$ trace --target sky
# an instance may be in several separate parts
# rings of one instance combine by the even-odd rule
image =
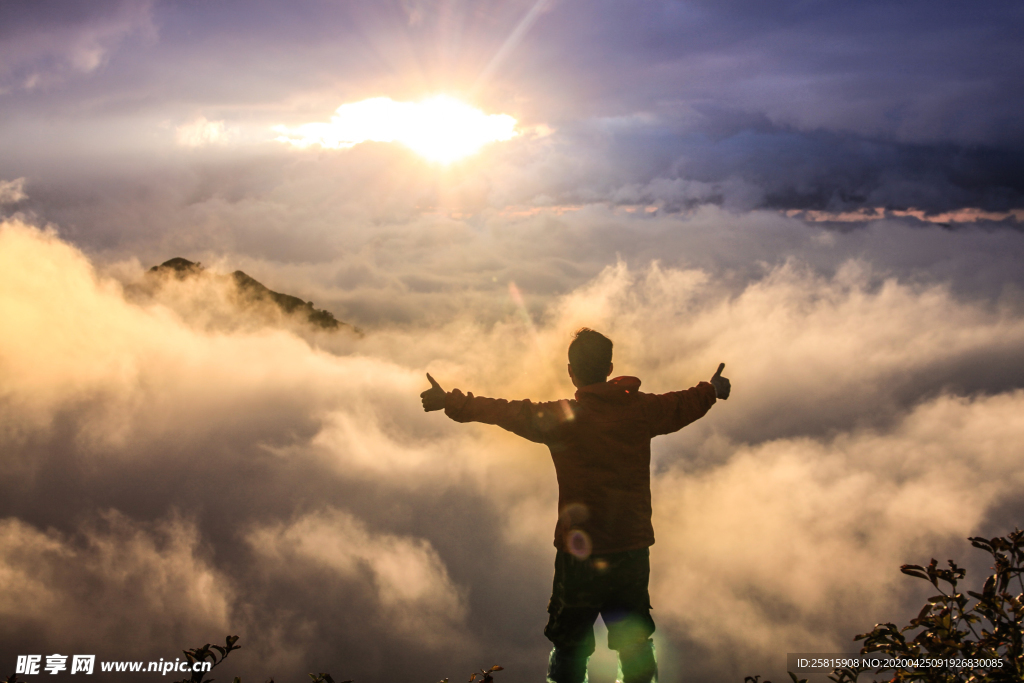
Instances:
[[[636,376],[655,394],[694,386],[724,362],[734,391],[697,423],[653,442],[654,529],[651,588],[662,681],[784,679],[787,652],[857,652],[853,637],[880,622],[908,623],[931,593],[897,568],[953,557],[979,586],[988,566],[966,537],[1003,535],[1020,525],[1024,431],[1024,239],[1024,8],[1019,3],[490,0],[195,1],[0,2],[0,459],[0,664],[13,672],[18,654],[95,654],[98,660],[157,660],[237,633],[241,640],[216,679],[302,681],[311,670],[358,681],[455,679],[496,663],[509,683],[542,678],[550,645],[542,635],[553,570],[557,485],[547,449],[486,425],[460,425],[419,405],[429,371],[443,387],[510,399],[570,397],[565,351],[574,329],[592,326],[614,340],[616,374]],[[441,95],[466,103],[492,122],[515,120],[514,134],[455,160],[437,161],[382,133],[361,143],[291,145],[297,131],[324,130],[371,98],[415,104]],[[241,306],[226,274],[239,269],[358,328],[325,333],[267,307]],[[449,114],[411,116],[420,136],[453,151],[470,125]],[[173,256],[203,263],[207,275],[185,280],[144,274]],[[616,676],[601,625],[590,680],[608,683]]]

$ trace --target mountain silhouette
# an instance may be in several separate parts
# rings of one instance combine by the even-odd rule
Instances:
[[[358,329],[342,321],[337,320],[331,312],[315,308],[312,302],[307,302],[297,297],[271,290],[241,270],[236,270],[228,276],[233,281],[237,296],[237,303],[243,306],[264,303],[274,304],[284,314],[298,317],[317,327],[330,331],[348,328],[353,332],[360,333]],[[193,262],[181,257],[176,257],[149,269],[147,276],[171,275],[180,280],[211,276],[221,278],[225,276],[210,273],[198,262]]]

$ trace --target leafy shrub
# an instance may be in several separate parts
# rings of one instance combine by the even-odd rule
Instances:
[[[207,644],[202,647],[184,651],[185,656],[190,664],[209,661],[211,665],[211,670],[223,662],[231,651],[241,649],[241,646],[236,645],[239,636],[227,636],[224,647]],[[474,683],[480,675],[479,683],[493,683],[493,673],[504,669],[500,666],[496,665],[487,670],[481,669],[479,674],[473,672],[469,679],[469,683]],[[311,683],[336,683],[329,673],[309,673]],[[194,672],[190,678],[181,680],[176,683],[213,683],[213,679],[203,680],[206,674],[202,672]],[[232,683],[241,683],[240,677],[235,677]],[[445,678],[439,683],[448,683],[449,679]],[[17,683],[12,676],[9,683]],[[354,683],[351,679],[341,683]],[[275,683],[272,678],[266,683]]]
[[[206,644],[201,647],[183,651],[189,664],[208,662],[212,665],[209,672],[193,672],[191,676],[175,683],[214,683],[214,679],[205,679],[206,673],[212,673],[212,669],[222,664],[230,653],[241,648],[237,643],[239,636],[230,636],[226,637],[225,646]],[[479,673],[472,673],[469,679],[469,683],[493,683],[493,674],[504,669],[496,664],[489,669],[481,669]],[[327,673],[309,673],[311,683],[336,683],[331,675]],[[17,674],[12,674],[1,683],[26,683],[19,679]],[[235,677],[232,683],[241,683],[241,678]],[[439,683],[449,683],[449,679],[445,678]],[[351,679],[341,683],[354,683]],[[275,683],[272,678],[266,683]]]
[[[1020,574],[1024,571],[1024,531],[1016,529],[1006,536],[989,539],[978,537],[970,538],[972,545],[989,553],[994,560],[993,573],[986,578],[980,592],[961,590],[960,585],[967,572],[949,559],[947,568],[940,568],[934,558],[928,566],[902,565],[903,574],[929,581],[940,593],[929,598],[917,617],[902,629],[891,623],[877,624],[872,631],[856,636],[854,641],[863,641],[862,654],[876,653],[883,659],[906,661],[909,665],[887,670],[876,669],[873,674],[892,673],[888,683],[998,683],[1024,681],[1024,583]],[[848,668],[834,670],[829,678],[836,683],[857,683],[869,668]],[[956,660],[960,665],[925,667],[910,664],[922,660]],[[745,683],[758,683],[759,677],[746,677]],[[807,683],[790,672],[793,683]]]

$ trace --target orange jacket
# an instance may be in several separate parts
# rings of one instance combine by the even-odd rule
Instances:
[[[559,487],[559,519],[555,531],[554,546],[582,557],[644,548],[654,544],[650,483],[650,445],[652,437],[674,432],[705,415],[717,399],[714,387],[705,381],[687,390],[658,395],[639,392],[640,380],[634,377],[621,377],[578,389],[573,400],[534,403],[528,400],[510,401],[465,395],[458,388],[446,394],[445,413],[455,421],[494,424],[534,442],[548,445],[554,463]]]

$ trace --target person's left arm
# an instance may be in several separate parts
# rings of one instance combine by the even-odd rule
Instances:
[[[729,379],[722,376],[725,364],[721,363],[718,369],[709,382],[702,382],[690,389],[658,395],[650,394],[640,394],[644,412],[650,424],[652,436],[668,434],[676,431],[704,416],[717,400],[727,400],[731,392],[731,383]]]

